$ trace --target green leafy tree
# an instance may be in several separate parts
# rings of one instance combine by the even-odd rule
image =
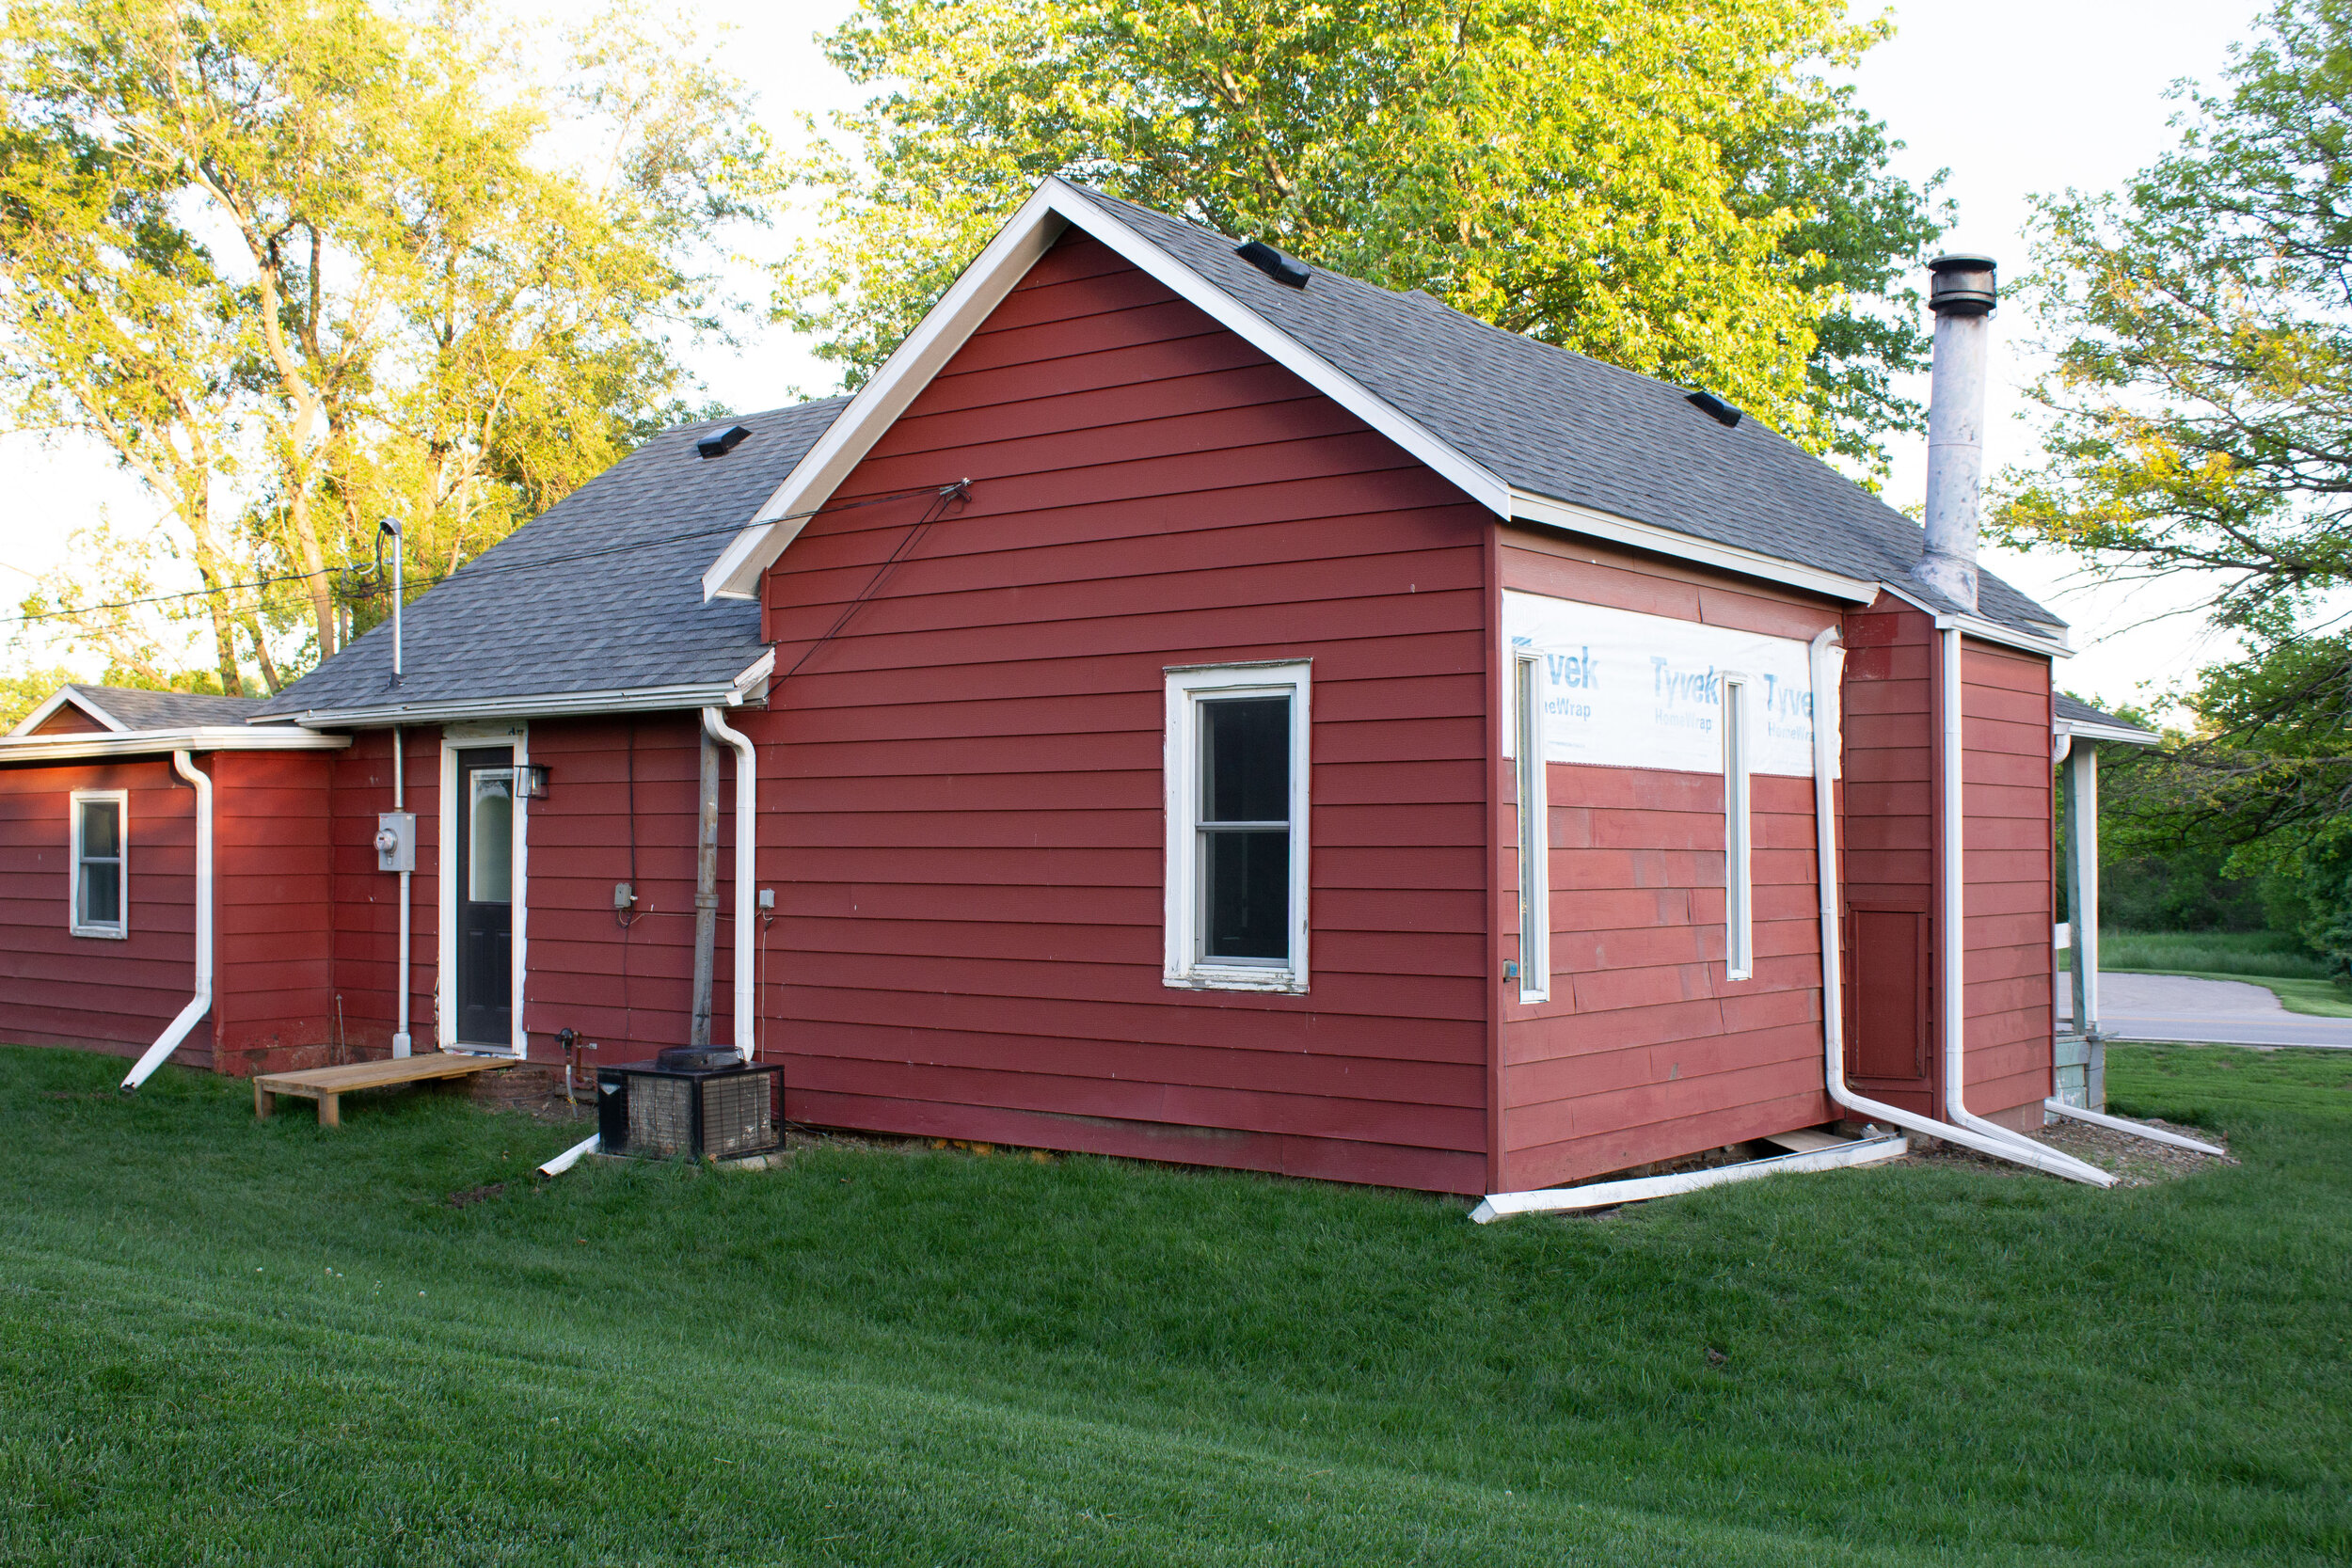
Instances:
[[[2345,205],[2346,147],[2352,145],[2352,2],[2283,0],[2233,54],[2219,90],[2185,94],[2179,146],[2113,195],[2071,194],[2044,201],[2032,298],[2055,347],[2054,369],[2034,390],[2051,418],[2038,470],[2010,477],[2000,524],[2014,544],[2058,544],[2110,578],[2210,572],[2212,617],[2243,636],[2247,656],[2205,671],[2189,697],[2195,733],[2130,767],[2132,808],[2153,836],[2229,847],[2231,872],[2300,879],[2312,940],[2352,949],[2352,837],[2342,825],[2352,803],[2352,636],[2325,633],[2330,599],[2352,578],[2352,209]]]
[[[876,0],[824,41],[834,62],[878,94],[838,123],[848,145],[819,144],[802,174],[821,195],[820,236],[781,271],[778,310],[858,379],[879,364],[1019,200],[1055,172],[1396,289],[1420,288],[1499,325],[1728,396],[1808,446],[1883,465],[1878,438],[1918,416],[1890,390],[1888,372],[1922,364],[1924,341],[1892,281],[1939,230],[1930,197],[1885,172],[1894,143],[1819,72],[1850,62],[1884,33],[1883,24],[1852,25],[1830,0],[1342,0],[1311,7],[1247,0]]]
[[[96,436],[166,503],[206,586],[220,683],[241,691],[249,657],[266,689],[280,684],[265,630],[307,627],[297,662],[326,656],[382,611],[380,579],[346,573],[375,559],[378,520],[401,517],[422,578],[448,571],[612,462],[644,429],[683,413],[672,337],[719,330],[718,236],[755,215],[773,185],[745,90],[633,9],[604,12],[572,34],[550,87],[516,76],[532,43],[455,5],[416,20],[355,0],[24,0],[0,17],[0,357],[17,424]],[[128,596],[70,566],[50,600]]]

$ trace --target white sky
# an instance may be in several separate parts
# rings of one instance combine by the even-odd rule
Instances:
[[[1946,246],[1994,255],[2013,278],[2027,261],[2028,197],[2068,188],[2110,189],[2171,146],[2166,86],[2185,76],[2212,82],[2264,5],[2247,0],[1979,0],[1966,7],[1896,0],[1897,39],[1869,55],[1856,77],[1865,105],[1908,145],[1896,166],[1914,179],[1947,167],[1960,219]],[[2084,585],[2063,556],[2006,554],[1987,563],[2073,622],[2079,656],[2060,667],[2059,684],[2109,704],[2142,699],[2228,652],[2189,615],[2134,628],[2133,623],[2195,599],[2195,589],[2178,583],[2134,589]],[[0,605],[8,608],[61,557],[68,533],[104,513],[122,530],[151,525],[158,511],[139,487],[91,449],[6,434],[0,447],[8,484],[0,503]],[[780,142],[798,143],[797,114],[848,106],[855,94],[821,56],[812,39],[853,8],[842,0],[793,0],[767,8],[689,1],[680,9],[735,24],[725,62],[761,88],[764,114]],[[712,396],[736,408],[761,408],[830,387],[833,373],[787,332],[771,327],[744,352],[710,351],[692,359]],[[2019,388],[2032,377],[2021,311],[2000,312],[1987,464],[1996,469],[2032,455]],[[1889,499],[1899,505],[1915,504],[1924,484],[1924,443],[1899,447]],[[789,226],[766,239],[777,250],[791,240]],[[0,669],[23,661],[0,648]]]

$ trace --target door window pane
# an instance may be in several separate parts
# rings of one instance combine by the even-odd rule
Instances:
[[[503,771],[475,771],[471,777],[468,898],[474,903],[511,903],[512,850],[512,800],[510,773]]]

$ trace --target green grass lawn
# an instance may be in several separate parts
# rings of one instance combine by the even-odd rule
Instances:
[[[0,1051],[7,1164],[0,1214],[0,1561],[84,1563],[1836,1564],[2344,1562],[2352,1543],[2352,1055],[2119,1046],[2108,1056],[2118,1102],[2227,1131],[2244,1163],[2167,1185],[2107,1192],[1943,1164],[1774,1178],[1593,1219],[1531,1218],[1479,1228],[1449,1199],[1090,1160],[1032,1161],[831,1147],[770,1174],[596,1164],[540,1186],[527,1173],[570,1133],[435,1095],[347,1101],[340,1133],[296,1111],[257,1126],[245,1085],[168,1069],[134,1101],[112,1093],[120,1062],[62,1053]],[[501,1194],[460,1208],[446,1196],[497,1181]]]

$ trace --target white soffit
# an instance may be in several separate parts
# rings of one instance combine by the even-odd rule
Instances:
[[[799,533],[807,514],[822,506],[873,444],[1068,227],[1080,229],[1248,341],[1502,517],[1510,515],[1510,490],[1504,482],[1432,434],[1067,183],[1052,177],[1030,198],[797,465],[753,520],[704,575],[705,597],[753,595],[760,575]]]
[[[1879,584],[1668,530],[1515,488],[1510,493],[1511,515],[1516,519],[1606,540],[1855,603],[1867,604],[1877,596]]]

